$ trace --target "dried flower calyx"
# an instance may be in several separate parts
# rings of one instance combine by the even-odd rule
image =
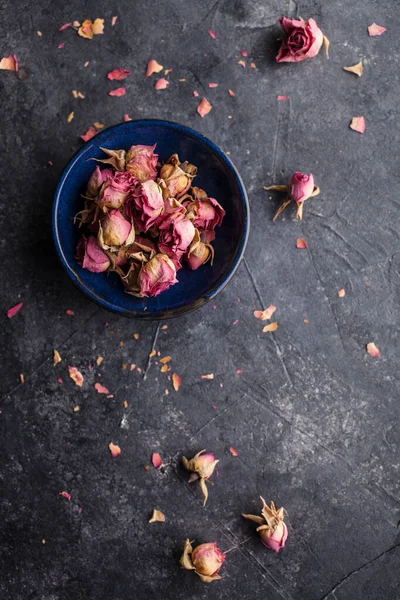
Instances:
[[[204,499],[203,507],[206,503],[208,498],[208,491],[206,483],[213,473],[216,466],[219,461],[210,453],[205,453],[205,450],[202,450],[189,460],[185,457],[182,457],[182,462],[186,470],[190,472],[189,483],[191,483],[199,479],[200,486]]]
[[[305,201],[312,197],[319,195],[320,189],[314,182],[314,178],[312,174],[307,175],[307,174],[300,172],[295,172],[290,179],[288,185],[280,185],[264,186],[264,189],[268,191],[276,191],[286,193],[287,197],[281,205],[273,218],[273,222],[279,216],[292,201],[294,201],[296,205],[296,215],[298,220],[302,220],[303,214],[303,206]]]
[[[182,556],[181,555],[180,563],[181,567],[187,570],[195,572],[203,582],[208,583],[221,579],[221,577],[218,573],[225,559],[225,555],[217,546],[216,542],[205,543],[198,546],[193,549],[190,540],[186,539]]]
[[[263,505],[261,512],[262,516],[247,514],[241,514],[245,518],[251,520],[259,524],[256,531],[259,533],[262,543],[267,547],[277,552],[284,547],[288,534],[287,528],[284,522],[284,509],[282,508],[276,509],[273,501],[269,507],[266,503],[264,498],[260,497]]]

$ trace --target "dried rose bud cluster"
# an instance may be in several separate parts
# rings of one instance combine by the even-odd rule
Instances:
[[[161,166],[154,146],[137,145],[131,147],[129,151],[102,149],[108,158],[97,161],[107,165],[103,170],[98,165],[89,180],[85,196],[85,208],[75,216],[80,226],[86,225],[89,234],[79,240],[76,251],[76,258],[83,268],[96,273],[113,271],[119,275],[126,292],[138,297],[156,296],[178,282],[176,274],[184,261],[192,271],[209,261],[211,265],[215,254],[211,243],[215,238],[215,227],[221,225],[225,212],[216,199],[208,197],[205,191],[191,185],[198,169],[187,161],[181,163],[177,154],[173,155]]]

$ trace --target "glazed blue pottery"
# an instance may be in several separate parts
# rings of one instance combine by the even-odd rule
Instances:
[[[249,206],[244,185],[235,167],[223,151],[201,134],[185,126],[162,120],[139,120],[124,123],[101,132],[88,142],[73,157],[64,171],[58,184],[53,205],[53,234],[57,252],[66,271],[77,287],[100,306],[124,316],[145,319],[162,319],[179,315],[199,307],[216,296],[225,286],[234,274],[244,253],[249,231]],[[198,174],[195,179],[195,185],[206,190],[209,196],[217,199],[227,212],[221,227],[216,228],[214,265],[207,264],[192,272],[186,265],[177,273],[178,283],[154,298],[137,298],[126,293],[118,276],[113,273],[92,273],[82,268],[75,259],[75,249],[82,232],[74,223],[74,215],[82,209],[84,204],[81,194],[85,192],[88,180],[96,165],[92,158],[105,158],[100,148],[128,150],[133,144],[155,145],[161,163],[177,152],[182,161],[187,160],[198,167]]]

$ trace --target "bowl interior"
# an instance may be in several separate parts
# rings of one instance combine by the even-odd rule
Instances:
[[[244,250],[247,238],[249,221],[247,198],[243,185],[236,170],[223,152],[211,142],[196,132],[180,125],[163,121],[147,120],[128,122],[104,131],[88,142],[73,158],[66,168],[61,178],[56,192],[53,210],[53,231],[57,249],[64,266],[72,279],[85,293],[104,307],[128,316],[154,318],[173,316],[200,306],[217,294],[231,277]],[[74,257],[77,242],[83,231],[73,224],[74,215],[84,206],[81,194],[85,192],[87,182],[97,163],[91,158],[105,158],[100,147],[112,149],[127,149],[136,144],[155,145],[160,161],[164,161],[176,152],[182,160],[187,160],[198,167],[198,174],[195,179],[195,185],[206,190],[209,196],[217,199],[226,211],[226,216],[221,227],[216,227],[216,238],[214,242],[215,258],[213,266],[205,265],[193,272],[185,266],[177,273],[178,283],[165,292],[153,298],[137,298],[125,293],[119,278],[115,273],[92,273],[80,267]]]

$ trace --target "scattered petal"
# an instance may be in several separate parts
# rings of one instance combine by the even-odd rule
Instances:
[[[110,91],[108,93],[109,96],[113,96],[117,97],[124,96],[126,92],[126,88],[125,87],[121,87]]]
[[[290,96],[284,95],[278,95],[277,97],[277,101],[284,101],[290,98],[288,97]]]
[[[178,391],[181,384],[181,380],[180,376],[175,373],[172,374],[172,379],[173,387],[175,391]]]
[[[248,55],[248,53],[244,50],[242,50],[240,51],[243,57],[247,57]]]
[[[72,26],[72,25],[71,21],[70,23],[67,23],[61,26],[58,30],[59,32],[63,31],[68,28]]]
[[[160,522],[165,522],[165,516],[162,512],[155,509],[154,508],[151,519],[148,521],[149,523]]]
[[[65,43],[63,42],[58,45],[58,49],[62,49],[64,47]]]
[[[103,34],[104,28],[104,19],[96,18],[92,25],[92,30],[94,35],[96,35]]]
[[[7,317],[10,318],[14,317],[19,311],[22,307],[23,306],[23,302],[21,302],[19,303],[7,310]]]
[[[212,106],[204,96],[199,104],[197,108],[197,112],[202,118],[210,112],[212,108]]]
[[[210,36],[212,39],[216,39],[217,36],[216,35],[212,30],[208,30],[208,32]]]
[[[94,387],[96,387],[95,388],[99,394],[109,394],[109,390],[101,384],[97,382]]]
[[[164,78],[161,78],[156,81],[154,86],[156,90],[161,90],[166,89],[169,83],[169,81]]]
[[[67,493],[69,492],[63,491],[58,493],[60,494],[59,495],[68,500],[69,502],[71,499],[71,494]]]
[[[185,78],[181,78],[177,81],[181,82],[185,82],[187,80]]]
[[[209,374],[201,375],[201,378],[204,379],[209,380],[213,380],[214,378],[214,374],[212,373]]]
[[[104,128],[104,124],[100,122],[95,122],[94,125],[97,129],[101,129]]]
[[[75,27],[80,27],[80,25],[81,25],[79,21],[75,20],[76,21],[73,21],[72,25]]]
[[[263,332],[272,332],[277,330],[278,328],[278,324],[277,322],[273,322],[269,324],[265,326],[264,325]]]
[[[74,116],[74,112],[73,111],[68,115],[67,120],[68,124],[69,123],[73,120]]]
[[[236,374],[242,374],[243,371],[241,369],[237,369],[236,372]]]
[[[170,69],[165,69],[164,72],[165,75],[168,75],[171,71],[172,73],[172,68],[168,68]],[[185,79],[182,80],[181,78],[179,81],[185,81]]]
[[[86,61],[84,64],[85,69],[89,64],[89,61]]]
[[[65,311],[68,316],[74,316],[75,314],[73,310],[69,309],[68,309]]]
[[[78,94],[76,90],[72,90],[72,94],[74,98],[77,98],[78,96]]]
[[[218,87],[218,83],[209,83],[208,86],[210,88],[214,88]]]
[[[130,114],[125,113],[123,117],[124,122],[128,122],[133,120],[132,119],[129,115]]]
[[[138,340],[140,336],[139,337],[139,333],[134,333],[133,336],[135,340]]]
[[[375,343],[371,342],[373,343],[368,343],[366,347],[367,348],[367,352],[370,356],[375,358],[380,357],[380,353],[379,350],[375,344]]]
[[[231,97],[235,97],[235,93],[230,89],[229,88],[228,92]]]
[[[359,116],[361,117],[353,117],[350,126],[351,129],[362,134],[365,132],[365,128],[366,128],[365,124],[365,120],[363,116]]]
[[[237,325],[237,324],[239,321],[240,320],[236,319],[232,322],[232,325]]]
[[[25,381],[24,374],[20,374],[19,378],[20,377],[21,384],[24,384]]]
[[[346,67],[343,67],[344,70],[355,74],[359,77],[361,77],[363,73],[363,65],[361,60],[360,62],[354,65]]]
[[[244,69],[246,66],[246,65],[245,61],[241,59],[241,60],[238,61],[238,64],[242,66]]]
[[[161,329],[161,330],[165,330],[168,329],[168,324],[167,326],[166,324],[162,326]]]
[[[58,383],[63,384],[63,379],[60,377],[57,379]]]
[[[103,361],[103,357],[101,356],[100,356],[96,359],[96,363],[99,367]]]
[[[145,78],[149,77],[154,73],[159,73],[164,67],[157,62],[157,61],[153,59],[148,62]]]
[[[86,132],[86,133],[80,136],[83,141],[86,142],[93,138],[98,132],[91,126]]]
[[[230,449],[231,454],[236,457],[239,454],[237,450],[231,446],[230,445],[229,451]]]
[[[130,366],[130,371],[133,371],[135,368],[136,366],[133,362]]]
[[[40,37],[42,37],[42,32],[41,31],[37,31],[37,35]]]
[[[276,308],[274,305],[270,305],[270,306],[262,311],[254,311],[254,316],[262,321],[267,320],[269,320],[276,310]]]
[[[200,94],[196,91],[193,91],[193,95],[194,97],[198,97],[199,95]]]
[[[160,370],[163,373],[170,371],[172,369],[166,364],[162,366]]]
[[[296,243],[296,248],[301,249],[305,249],[308,247],[306,242],[305,239],[301,238],[297,238]]]
[[[88,39],[92,39],[93,37],[92,22],[91,20],[85,20],[79,28],[78,30],[78,34],[82,37]]]
[[[68,366],[70,379],[71,378],[73,380],[78,387],[82,387],[83,383],[83,377],[79,370],[75,367]]]
[[[114,26],[116,23],[118,16],[113,16],[111,21],[111,25]]]
[[[256,65],[253,61],[251,64],[250,62],[250,67],[254,69],[256,68]]]
[[[163,364],[165,364],[169,362],[172,358],[171,356],[166,356],[162,358],[161,357],[160,362]]]
[[[343,288],[339,290],[338,293],[338,297],[342,298],[343,297],[345,296],[345,292],[346,293],[344,288]]]
[[[374,36],[379,36],[386,32],[386,28],[385,28],[374,23],[368,27],[368,30],[369,36],[373,37]]]
[[[107,74],[107,78],[110,80],[114,80],[121,81],[127,78],[132,72],[128,70],[122,68],[118,68],[111,71]]]
[[[162,464],[163,464],[162,461],[161,456],[157,453],[153,453],[152,456],[151,461],[154,467],[157,469],[161,468]]]
[[[121,450],[119,446],[114,444],[111,442],[108,447],[113,458],[118,456],[121,454]]]
[[[12,54],[12,55],[2,58],[0,62],[0,70],[8,70],[17,72],[18,70],[18,62],[17,58],[15,54]]]
[[[53,354],[53,364],[54,366],[62,361],[61,357],[59,353],[56,349],[54,349]]]
[[[73,411],[75,412],[79,412],[80,408],[80,407],[76,405],[76,406],[73,407]]]

